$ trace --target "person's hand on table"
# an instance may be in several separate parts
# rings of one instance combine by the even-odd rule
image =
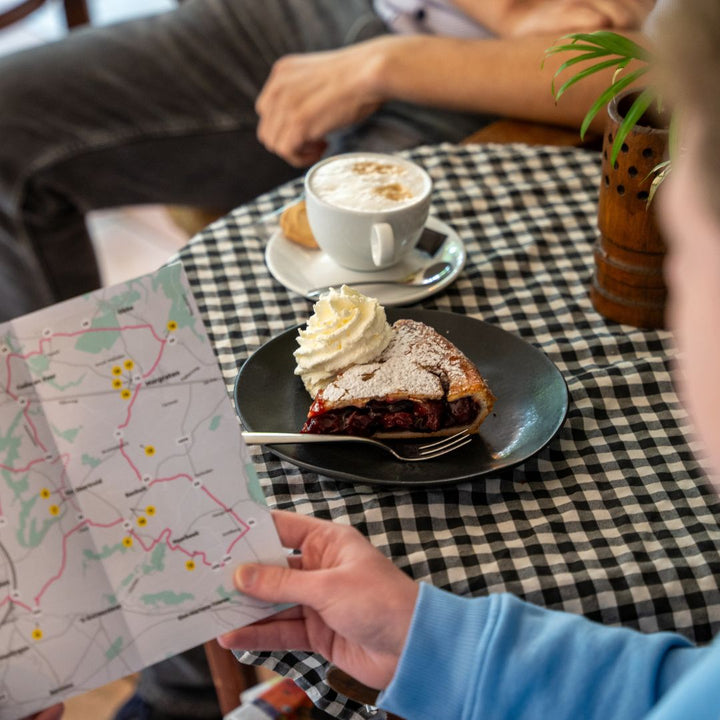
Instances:
[[[223,647],[236,650],[268,651],[273,650],[299,650],[317,652],[364,684],[374,688],[384,688],[392,678],[407,635],[418,591],[418,585],[401,571],[354,528],[288,512],[274,512],[273,517],[283,546],[300,550],[300,555],[290,556],[290,568],[249,564],[238,567],[234,581],[241,592],[265,601],[299,604],[269,618],[223,635],[218,640]]]
[[[326,147],[325,137],[333,130],[349,126],[366,118],[378,108],[382,99],[375,94],[370,81],[370,68],[373,62],[371,41],[336,50],[284,56],[275,63],[256,103],[256,109],[260,118],[257,132],[260,142],[269,150],[296,167],[308,166],[320,159]]]
[[[63,714],[64,708],[63,704],[58,704],[27,717],[23,720],[60,720]]]

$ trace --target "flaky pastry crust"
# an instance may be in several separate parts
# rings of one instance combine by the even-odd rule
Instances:
[[[309,411],[308,418],[349,407],[362,408],[371,402],[390,403],[405,400],[417,402],[443,400],[452,403],[463,398],[470,398],[476,403],[477,413],[470,423],[445,427],[434,431],[392,430],[373,433],[373,437],[384,438],[430,437],[452,434],[466,427],[469,432],[476,432],[494,406],[495,398],[483,377],[475,366],[452,342],[424,323],[408,319],[400,319],[393,324],[393,339],[377,361],[348,368],[323,390],[318,393]]]

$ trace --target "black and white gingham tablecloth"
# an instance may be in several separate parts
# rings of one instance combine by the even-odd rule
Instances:
[[[429,170],[435,185],[432,212],[456,229],[468,251],[468,263],[459,278],[443,292],[422,302],[423,307],[471,315],[515,333],[545,352],[557,365],[570,387],[570,411],[563,429],[547,448],[519,467],[475,481],[432,489],[388,488],[355,484],[318,476],[257,449],[254,459],[270,505],[354,524],[410,575],[466,596],[508,591],[537,604],[584,615],[606,624],[622,624],[648,631],[675,629],[697,642],[707,642],[720,627],[720,505],[691,450],[687,419],[670,381],[672,346],[667,332],[641,330],[607,321],[593,309],[588,294],[596,220],[599,156],[591,151],[517,145],[462,146],[442,145],[416,149],[408,155]],[[241,363],[266,340],[309,317],[312,304],[275,282],[264,264],[265,233],[257,221],[301,194],[299,180],[238,209],[201,233],[180,254],[210,332],[229,390]],[[295,677],[321,707],[342,718],[353,717],[357,708],[325,686],[323,659],[300,653],[243,657]]]

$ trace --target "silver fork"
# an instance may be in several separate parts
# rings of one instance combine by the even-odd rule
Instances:
[[[242,436],[247,444],[252,445],[308,443],[328,443],[345,442],[370,444],[385,450],[401,461],[414,462],[427,460],[439,457],[455,450],[471,442],[472,436],[465,429],[459,432],[430,443],[416,444],[403,442],[392,446],[376,439],[349,435],[329,435],[306,433],[279,433],[243,432]]]

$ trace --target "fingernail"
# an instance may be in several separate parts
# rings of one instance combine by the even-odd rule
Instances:
[[[252,588],[256,580],[258,572],[256,567],[252,565],[242,565],[236,570],[235,577],[235,582],[239,589],[244,590],[248,590]]]

